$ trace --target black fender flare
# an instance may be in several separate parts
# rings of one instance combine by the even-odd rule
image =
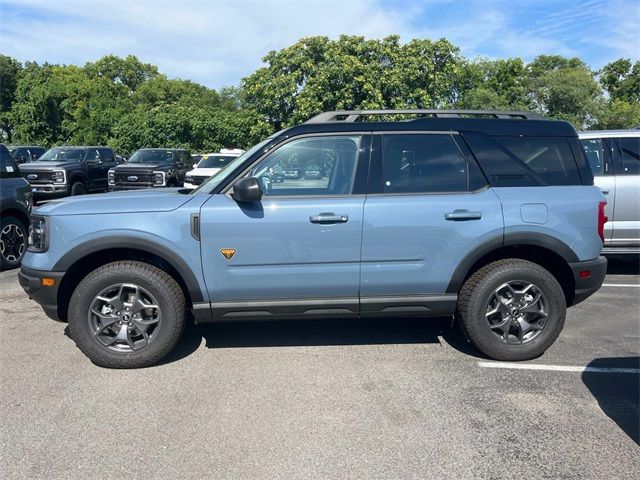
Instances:
[[[76,246],[62,256],[53,267],[51,271],[67,272],[76,262],[89,255],[98,254],[103,251],[119,248],[124,249],[135,249],[153,254],[163,259],[179,274],[184,282],[193,303],[204,302],[203,293],[194,272],[180,256],[165,246],[159,244],[149,240],[121,235],[123,236],[110,236],[97,240],[91,240]]]
[[[579,259],[575,252],[565,243],[557,238],[538,232],[515,232],[492,238],[482,243],[464,257],[460,262],[454,271],[447,288],[446,293],[458,293],[473,266],[484,256],[500,248],[517,245],[525,247],[530,246],[540,247],[554,252],[564,259],[567,263],[579,261]]]

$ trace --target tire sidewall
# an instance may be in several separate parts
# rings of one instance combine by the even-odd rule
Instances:
[[[545,351],[557,338],[563,327],[566,313],[566,301],[562,289],[555,278],[548,272],[540,267],[528,269],[518,266],[498,269],[478,284],[468,305],[467,314],[471,314],[472,320],[466,326],[469,334],[480,350],[494,358],[501,356],[506,359],[521,360],[537,357]],[[486,305],[490,297],[498,286],[511,281],[520,281],[532,283],[542,290],[548,302],[548,316],[545,326],[535,338],[524,344],[508,344],[503,341],[492,331],[486,318]],[[495,355],[496,350],[501,354]]]
[[[0,267],[3,271],[12,269],[16,268],[20,265],[25,253],[26,253],[27,247],[28,230],[24,224],[17,218],[12,216],[3,217],[0,223],[0,233],[7,225],[15,225],[22,230],[25,245],[22,254],[16,261],[10,261],[6,259],[0,254]]]
[[[80,347],[90,358],[101,357],[117,363],[122,363],[122,367],[135,367],[139,364],[147,364],[149,359],[165,353],[167,342],[171,341],[176,322],[181,329],[184,319],[184,311],[178,311],[173,303],[168,300],[172,295],[172,291],[160,282],[154,282],[133,267],[127,271],[106,270],[95,276],[89,276],[79,284],[73,294],[69,305],[68,318],[72,337]],[[110,350],[96,339],[91,330],[88,319],[89,308],[93,300],[101,291],[110,286],[119,283],[133,283],[147,290],[155,299],[158,303],[162,318],[156,336],[150,344],[134,352],[117,352]]]
[[[86,194],[87,190],[83,182],[79,181],[72,183],[71,194],[71,196],[75,196],[82,195]]]

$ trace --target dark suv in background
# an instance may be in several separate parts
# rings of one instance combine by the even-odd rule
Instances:
[[[184,149],[158,149],[144,148],[136,151],[125,164],[118,165],[108,171],[109,185],[109,191],[153,188],[154,187],[174,187],[183,186],[186,173],[193,168],[193,159],[189,151]]]
[[[13,156],[14,159],[17,164],[27,163],[29,162],[36,161],[39,157],[45,153],[47,149],[45,147],[35,146],[8,146],[9,150]]]
[[[25,178],[31,185],[35,201],[72,195],[80,195],[92,191],[107,191],[107,171],[116,164],[115,155],[111,148],[100,146],[64,146],[52,148],[43,154],[36,162],[32,162],[22,165],[20,171]]]
[[[21,177],[19,169],[6,146],[0,143],[0,271],[18,267],[27,247],[29,216],[31,211],[32,201],[31,191],[28,182]]]

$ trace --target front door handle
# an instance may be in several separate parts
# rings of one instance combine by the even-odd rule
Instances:
[[[606,195],[610,193],[610,190],[608,189],[602,188],[601,190],[604,195]]]
[[[481,219],[482,215],[481,212],[475,212],[464,210],[457,209],[457,210],[445,214],[445,220],[454,221],[458,221],[477,220]]]
[[[310,216],[308,220],[312,223],[324,224],[345,223],[348,221],[348,216],[343,214],[325,213],[319,213],[321,214]]]

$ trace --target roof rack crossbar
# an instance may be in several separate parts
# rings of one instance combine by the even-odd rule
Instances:
[[[384,115],[412,115],[431,116],[437,118],[459,118],[465,116],[482,116],[500,119],[520,119],[539,120],[545,118],[536,112],[518,111],[471,110],[448,110],[426,109],[401,109],[399,110],[349,110],[324,112],[313,117],[304,123],[325,123],[334,121],[347,122],[355,122],[361,117],[367,116]]]

